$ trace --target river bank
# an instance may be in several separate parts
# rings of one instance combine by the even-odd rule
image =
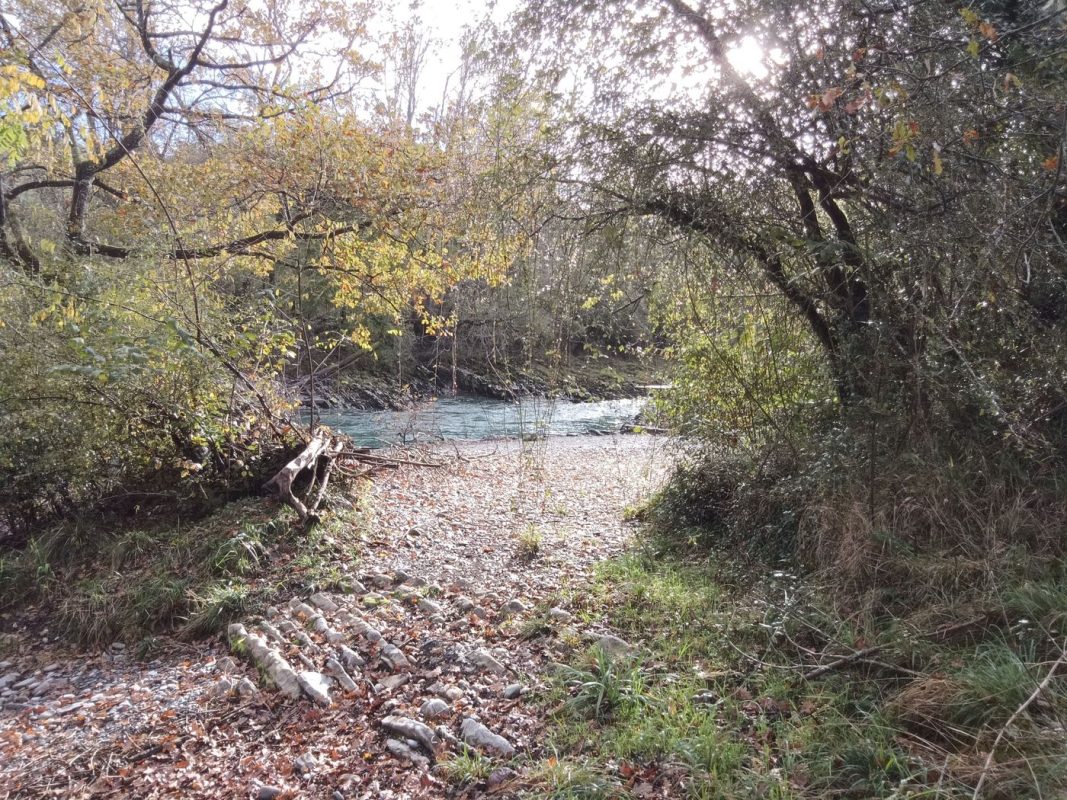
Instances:
[[[292,377],[289,382],[290,390],[300,396],[305,405],[313,403],[319,409],[403,410],[433,398],[463,395],[510,401],[526,397],[543,397],[582,402],[642,397],[647,395],[647,386],[660,383],[664,366],[657,360],[616,357],[575,357],[564,363],[503,364],[481,360],[466,360],[456,365],[432,363],[407,365],[400,369],[378,363],[354,365],[339,370],[325,370],[316,380],[314,389],[306,376]]]
[[[433,450],[446,464],[438,469],[406,465],[337,500],[334,519],[313,532],[299,547],[267,537],[248,595],[258,599],[239,617],[250,630],[266,615],[278,623],[291,618],[290,602],[305,603],[318,591],[326,594],[324,626],[339,633],[352,654],[345,663],[353,687],[333,686],[329,706],[289,700],[261,683],[255,667],[217,638],[199,641],[158,636],[147,649],[139,641],[118,641],[83,652],[60,643],[39,608],[4,613],[0,681],[0,792],[13,797],[180,796],[187,797],[447,797],[469,767],[500,786],[524,782],[522,764],[542,750],[542,713],[534,700],[543,684],[544,665],[560,661],[606,630],[577,601],[597,562],[623,551],[633,533],[623,514],[654,491],[669,470],[670,456],[661,437],[605,436],[520,441],[453,443]],[[507,742],[514,756],[477,748],[467,757],[441,734],[432,754],[396,733],[385,719],[425,720],[436,709],[432,723],[455,737],[465,736],[470,718]],[[339,646],[308,626],[308,645],[287,644],[292,662],[317,671],[325,648]],[[557,638],[530,637],[546,625],[557,630]]]

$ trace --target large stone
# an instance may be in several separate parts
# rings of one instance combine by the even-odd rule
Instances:
[[[236,690],[239,695],[243,697],[248,697],[255,696],[259,691],[256,685],[247,677],[242,677],[236,686]]]
[[[331,658],[326,661],[326,669],[333,678],[337,680],[341,687],[346,691],[351,692],[356,690],[357,686],[355,682],[348,674],[342,665],[336,660]]]
[[[296,773],[307,776],[312,774],[318,765],[318,761],[312,753],[305,753],[293,761],[293,768]]]
[[[473,664],[497,675],[505,675],[508,671],[506,667],[484,649],[479,648],[471,652],[467,658]]]
[[[437,738],[433,730],[426,725],[413,719],[399,716],[388,716],[382,719],[381,724],[387,730],[404,738],[415,740],[428,751],[433,753],[437,742]]]
[[[299,677],[281,654],[268,646],[267,642],[261,637],[255,634],[250,634],[241,623],[230,624],[227,632],[232,648],[246,654],[267,676],[283,694],[293,699],[300,698],[302,691]]]
[[[565,624],[570,622],[573,618],[573,615],[569,612],[563,609],[557,607],[549,610],[548,615],[549,619],[553,621]]]
[[[297,598],[292,598],[289,604],[289,607],[292,613],[299,618],[308,619],[314,616],[316,612],[313,608]]]
[[[610,634],[606,634],[599,637],[596,641],[595,646],[601,650],[607,655],[613,657],[627,656],[633,653],[634,649],[630,644],[615,635]]]
[[[317,704],[323,706],[327,706],[331,705],[331,700],[329,696],[329,690],[330,686],[328,678],[320,673],[309,670],[299,673],[299,684],[304,693]]]
[[[394,581],[393,577],[383,573],[371,573],[364,576],[364,578],[369,584],[382,589],[391,587],[393,585]]]
[[[519,599],[513,599],[504,605],[501,609],[501,615],[506,617],[523,613],[528,609]]]
[[[427,758],[405,743],[396,739],[387,739],[385,743],[386,749],[393,755],[402,760],[408,761],[419,766],[429,766],[429,761]]]
[[[410,673],[399,673],[384,677],[375,687],[375,692],[389,691],[393,691],[398,688],[409,682],[410,678]]]
[[[515,748],[507,739],[493,732],[484,725],[476,720],[468,717],[463,722],[461,726],[461,736],[468,745],[483,750],[490,750],[507,758],[515,754]]]
[[[500,767],[492,772],[487,779],[487,784],[490,788],[494,788],[513,780],[519,777],[519,773],[515,770],[507,767]]]
[[[338,648],[338,652],[341,663],[349,670],[357,670],[366,663],[361,655],[346,645],[343,645]]]
[[[361,619],[357,618],[352,621],[352,627],[355,632],[362,637],[371,642],[376,642],[382,640],[382,634],[376,629]]]
[[[439,604],[427,598],[421,598],[418,602],[417,606],[419,610],[426,614],[431,615],[441,614],[443,609]]]
[[[309,599],[309,603],[324,612],[331,613],[337,611],[339,607],[337,603],[326,594],[320,592],[311,595]]]
[[[410,667],[410,663],[402,651],[394,645],[388,642],[383,641],[381,645],[380,655],[382,660],[391,670],[396,671]]]
[[[234,691],[235,685],[233,681],[227,677],[222,677],[219,681],[214,684],[210,691],[211,696],[222,697],[228,695]]]
[[[259,629],[263,631],[268,638],[280,644],[286,644],[287,640],[279,630],[270,622],[266,620],[261,620],[258,624]]]
[[[296,635],[300,630],[298,626],[290,619],[283,619],[278,622],[277,627],[278,630],[287,636],[292,637]]]
[[[237,664],[231,656],[224,656],[216,661],[212,668],[214,672],[225,674],[232,673],[238,670]]]
[[[425,719],[437,719],[448,715],[450,711],[448,704],[444,701],[438,698],[430,698],[423,703],[420,709],[420,715]]]
[[[455,599],[454,604],[456,608],[460,613],[464,614],[468,613],[475,608],[475,603],[469,598],[465,596],[460,596]]]

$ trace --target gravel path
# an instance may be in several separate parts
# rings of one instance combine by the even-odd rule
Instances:
[[[536,596],[588,575],[590,565],[619,552],[627,542],[632,528],[621,520],[625,509],[645,499],[662,482],[669,460],[664,439],[635,436],[586,436],[557,438],[525,443],[514,441],[466,443],[453,453],[460,455],[447,470],[409,469],[376,480],[372,500],[378,530],[390,535],[395,548],[375,555],[367,553],[382,566],[433,574],[442,585],[458,579],[497,593]],[[521,543],[529,537],[540,538],[541,555],[530,562],[523,556]],[[406,535],[413,527],[419,534]]]
[[[377,476],[369,497],[372,526],[352,595],[284,599],[263,618],[245,620],[243,656],[257,652],[248,642],[264,642],[301,680],[291,697],[260,684],[261,669],[215,642],[176,646],[169,656],[140,664],[121,644],[97,654],[73,654],[48,641],[46,630],[25,635],[19,656],[0,663],[0,797],[217,797],[432,798],[456,794],[434,763],[469,745],[495,760],[498,768],[472,796],[490,788],[504,796],[521,787],[523,755],[538,755],[541,721],[530,699],[546,662],[561,659],[580,637],[599,635],[595,623],[579,623],[566,607],[569,591],[581,588],[594,563],[622,551],[632,531],[622,520],[624,509],[648,496],[665,476],[671,460],[662,439],[635,436],[550,438],[539,442],[465,443],[435,450],[448,466],[437,469],[409,466]]]

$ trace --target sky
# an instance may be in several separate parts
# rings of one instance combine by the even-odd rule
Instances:
[[[420,106],[433,106],[440,102],[448,77],[459,67],[461,51],[460,44],[465,28],[475,27],[489,17],[496,21],[501,21],[520,6],[521,0],[418,0],[386,0],[381,3],[383,19],[391,13],[401,23],[416,16],[423,21],[423,27],[436,41],[427,59],[427,63],[420,80]]]

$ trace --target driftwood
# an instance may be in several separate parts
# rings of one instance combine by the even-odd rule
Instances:
[[[346,478],[362,478],[382,469],[396,468],[402,465],[439,468],[445,464],[375,454],[368,447],[351,447],[351,441],[347,437],[330,435],[323,429],[313,435],[303,450],[262,486],[263,490],[290,506],[296,511],[302,523],[312,525],[320,521],[318,510],[324,498],[331,476],[335,469]],[[292,489],[300,476],[310,472],[310,483],[304,493],[305,499],[301,500]],[[353,471],[353,462],[367,465],[367,470]]]
[[[813,680],[835,670],[865,663],[913,677],[924,677],[921,673],[902,667],[877,660],[873,657],[882,651],[886,645],[878,645],[858,650],[846,655],[837,657],[832,661],[812,669],[804,674],[804,680]],[[935,631],[922,634],[920,638],[943,642],[949,641],[959,633],[968,631],[988,621],[992,614],[985,614],[975,618],[941,627]]]
[[[319,520],[318,508],[323,498],[335,460],[344,448],[344,442],[321,435],[315,435],[304,449],[263,486],[264,491],[272,494],[293,508],[297,513],[302,523],[315,525]],[[306,494],[312,505],[307,506],[293,493],[293,485],[300,475],[311,470],[311,483]],[[316,481],[320,488],[311,500]]]
[[[442,468],[444,464],[435,462],[423,461],[394,457],[379,456],[371,453],[369,448],[361,448],[357,450],[342,450],[341,456],[350,457],[354,460],[365,463],[396,467],[402,465],[406,465],[433,468]]]

